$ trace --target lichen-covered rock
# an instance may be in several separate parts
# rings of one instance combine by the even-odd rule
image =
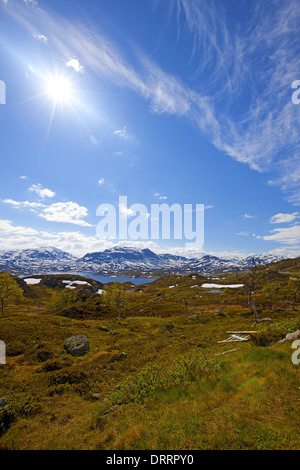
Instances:
[[[86,354],[89,350],[89,342],[87,338],[85,336],[81,335],[77,335],[75,336],[70,337],[64,342],[64,347],[67,352],[73,356],[82,356]]]

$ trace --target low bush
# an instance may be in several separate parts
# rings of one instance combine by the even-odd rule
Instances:
[[[159,391],[164,391],[176,386],[186,387],[199,377],[205,374],[217,374],[221,369],[223,362],[221,358],[206,358],[198,353],[191,353],[175,361],[167,367],[162,364],[156,364],[145,367],[135,378],[128,378],[120,388],[120,389],[112,394],[112,400],[114,404],[134,402],[139,402]]]
[[[300,319],[291,319],[285,320],[269,325],[264,325],[260,326],[259,332],[251,337],[251,341],[253,345],[260,346],[269,346],[277,342],[282,339],[288,334],[300,328]]]

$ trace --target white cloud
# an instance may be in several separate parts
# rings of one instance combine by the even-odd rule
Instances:
[[[128,207],[127,207],[123,204],[119,204],[119,211],[122,217],[131,217],[136,215],[135,211]]]
[[[88,227],[92,225],[81,219],[88,215],[88,210],[85,206],[80,206],[74,202],[70,202],[62,203],[64,202],[59,202],[45,207],[39,215],[48,221],[53,222],[69,223],[73,224]]]
[[[0,234],[9,235],[24,235],[22,236],[29,235],[35,235],[39,232],[31,228],[22,226],[14,226],[10,220],[0,220]]]
[[[50,222],[56,222],[69,223],[86,227],[90,227],[93,226],[82,219],[88,215],[88,210],[85,206],[80,206],[74,202],[62,202],[54,203],[49,205],[37,202],[21,201],[17,201],[10,199],[5,199],[0,201],[11,206],[16,209],[29,209],[34,212],[38,213],[39,216],[45,219]]]
[[[73,68],[74,70],[75,71],[79,73],[84,73],[84,68],[76,58],[73,58],[66,62],[66,66],[69,67]]]
[[[155,194],[154,192],[154,197],[155,197],[161,200],[166,200],[167,198],[168,197],[160,194],[161,193],[156,192]]]
[[[42,34],[35,33],[33,34],[34,38],[35,38],[43,42],[45,43],[43,44],[47,44],[48,43],[48,39],[47,36],[46,36]]]
[[[274,224],[289,223],[294,221],[298,216],[298,212],[295,212],[291,214],[287,213],[279,213],[271,217],[270,222],[270,223]]]
[[[28,179],[28,177],[26,176],[20,176],[19,179]]]
[[[55,192],[54,192],[51,190],[46,188],[42,188],[41,184],[33,184],[29,189],[29,191],[35,192],[39,196],[42,198],[48,197],[46,198],[51,198],[55,196]]]
[[[77,56],[79,61],[84,57],[85,65],[100,77],[135,91],[150,103],[151,110],[156,113],[167,113],[187,118],[205,135],[216,148],[224,152],[237,161],[248,164],[252,169],[262,172],[274,171],[272,182],[285,191],[293,204],[300,204],[300,176],[298,108],[290,100],[289,90],[299,67],[298,41],[299,15],[298,1],[273,2],[271,15],[263,2],[256,2],[252,8],[253,16],[240,24],[233,25],[226,22],[226,2],[200,2],[196,0],[176,0],[169,8],[177,14],[178,26],[184,22],[194,41],[185,83],[170,73],[164,71],[144,55],[138,52],[134,66],[124,59],[121,52],[105,38],[91,28],[88,33],[85,27],[71,22],[62,17],[54,16],[40,8],[23,10],[11,9],[10,14],[23,25],[31,30],[44,30],[63,57]],[[126,138],[127,133],[125,128],[115,134]],[[292,155],[290,163],[279,155]],[[237,120],[237,107],[240,114]]]
[[[105,181],[104,182],[104,178],[100,179],[98,182],[99,186],[103,185]]]
[[[8,204],[17,209],[24,208],[28,208],[32,210],[35,210],[39,208],[45,207],[45,205],[41,203],[25,201],[17,201],[10,199],[6,199],[2,200],[3,203]]]
[[[250,215],[246,213],[244,216],[244,218],[249,219],[255,219],[258,217],[251,215]]]
[[[300,243],[300,225],[294,225],[294,226],[282,228],[278,228],[271,231],[271,235],[269,235],[263,236],[263,239],[267,241],[273,241],[285,244],[289,244],[293,245],[299,243]]]
[[[121,138],[125,140],[128,140],[128,136],[127,127],[125,126],[124,125],[123,129],[118,130],[114,131],[114,134]]]
[[[251,233],[247,231],[243,231],[239,232],[235,235],[247,237],[251,235]]]

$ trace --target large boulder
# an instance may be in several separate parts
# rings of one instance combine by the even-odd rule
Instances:
[[[73,356],[82,356],[86,354],[89,350],[89,342],[87,338],[83,335],[78,335],[70,337],[64,342],[64,347],[67,352]]]

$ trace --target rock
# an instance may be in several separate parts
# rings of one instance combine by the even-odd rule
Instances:
[[[188,319],[193,319],[198,320],[199,318],[199,313],[196,313],[196,314],[188,316]]]
[[[89,350],[89,342],[87,338],[85,336],[81,335],[77,335],[69,338],[65,341],[64,346],[67,352],[73,356],[82,356],[86,354]]]
[[[202,324],[206,324],[210,322],[211,320],[208,318],[204,319],[199,322]]]
[[[285,338],[279,341],[279,343],[284,343],[288,341],[292,342],[298,339],[300,339],[300,330],[297,330],[297,331],[293,333],[287,334]]]
[[[0,409],[3,409],[7,406],[5,400],[2,398],[0,398]]]
[[[127,353],[123,352],[121,354],[117,354],[113,355],[109,361],[110,362],[117,362],[127,358]]]
[[[99,330],[103,331],[108,332],[110,331],[108,327],[106,326],[103,326],[99,327]]]
[[[115,411],[119,406],[120,405],[115,405],[113,406],[104,412],[100,418],[100,420],[104,419],[107,415]]]
[[[92,399],[97,400],[99,400],[100,396],[100,394],[99,393],[95,393],[92,395]]]

